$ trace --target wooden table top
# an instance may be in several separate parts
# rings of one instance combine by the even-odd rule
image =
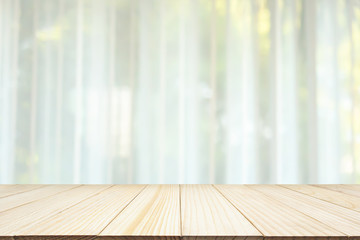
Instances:
[[[0,239],[127,239],[157,240],[161,238],[167,239],[205,240],[209,239],[224,240],[260,239],[264,238],[285,239],[296,237],[317,238],[344,238],[360,239],[360,185],[0,185]]]

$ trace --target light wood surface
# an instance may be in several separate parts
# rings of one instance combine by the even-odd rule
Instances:
[[[278,186],[272,186],[260,185],[258,186],[252,186],[252,188],[260,191],[274,199],[282,202],[288,206],[297,210],[298,211],[303,213],[320,222],[325,224],[338,231],[349,236],[360,236],[360,213],[347,208],[343,207],[300,193]]]
[[[347,194],[345,194],[341,192],[332,191],[328,189],[320,187],[307,185],[282,185],[283,187],[305,194],[332,203],[360,212],[360,204],[359,197],[357,197]]]
[[[182,229],[182,236],[239,236],[248,237],[252,236],[257,237],[262,235],[234,206],[211,185],[181,185],[181,207]]]
[[[30,191],[34,189],[40,188],[46,186],[44,185],[35,185],[27,184],[25,185],[0,185],[0,198],[9,196],[20,193]]]
[[[341,192],[350,195],[358,197],[360,197],[360,186],[358,185],[336,185],[333,184],[329,185],[316,185],[314,186],[325,188],[331,190]]]
[[[0,240],[16,239],[33,240],[67,239],[72,240],[82,239],[163,240],[252,240],[265,238],[287,240],[296,238],[307,239],[341,239],[360,240],[360,185],[0,185]]]
[[[46,186],[38,188],[35,188],[28,191],[18,193],[18,194],[11,195],[7,197],[0,198],[0,212],[2,212],[18,206],[28,204],[35,201],[48,197],[73,188],[75,188],[79,185],[54,185],[52,186]]]
[[[136,197],[145,186],[144,185],[124,186],[111,186],[67,209],[33,224],[31,224],[18,230],[18,235],[59,235],[63,236],[80,235],[96,235],[108,225],[117,215],[120,212]]]
[[[47,218],[52,215],[56,214],[67,209],[77,204],[83,200],[91,196],[96,194],[102,190],[110,187],[111,186],[88,185],[75,188],[69,190],[46,198],[5,211],[0,213],[0,236],[11,236],[20,235],[19,232],[24,228],[30,225],[43,220]]]
[[[282,202],[270,197],[247,186],[229,185],[217,185],[216,187],[229,201],[233,203],[239,211],[245,215],[264,236],[269,237],[293,237],[314,236],[318,237],[329,236],[346,236],[346,235],[318,221],[299,211],[288,206]]]
[[[180,204],[179,185],[149,185],[133,200],[129,206],[116,217],[100,234],[100,236],[181,236],[180,223]]]

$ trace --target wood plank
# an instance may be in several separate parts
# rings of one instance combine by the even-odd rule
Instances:
[[[340,186],[355,190],[356,191],[360,191],[360,184],[340,184]]]
[[[13,185],[9,184],[10,185],[0,185],[0,198],[1,198],[24,192],[33,190],[39,188],[44,187],[44,185],[32,184]]]
[[[283,187],[302,193],[322,200],[333,203],[337,205],[351,209],[360,212],[360,198],[354,196],[331,190],[319,187],[308,185],[280,185]]]
[[[182,230],[182,235],[194,240],[194,237],[202,239],[207,236],[213,237],[217,236],[222,237],[234,237],[234,236],[246,238],[247,237],[262,238],[261,233],[228,201],[211,185],[181,185],[181,208]]]
[[[283,203],[275,200],[261,193],[243,185],[214,185],[238,210],[244,214],[265,237],[327,237],[331,236],[336,237],[341,236],[345,237],[346,235],[294,209],[289,207]]]
[[[96,238],[97,237],[91,236],[16,236],[12,239],[17,240],[92,240]],[[2,240],[1,237],[0,240]]]
[[[94,239],[97,240],[179,240],[182,238],[178,236],[140,236],[132,235],[130,236],[98,236]]]
[[[357,185],[347,186],[349,185],[344,185],[326,184],[322,184],[320,185],[313,185],[315,186],[325,188],[331,190],[340,192],[351,195],[356,197],[360,197],[360,187]]]
[[[29,191],[23,192],[5,197],[4,198],[0,198],[0,212],[2,212],[11,209],[15,207],[33,202],[56,194],[79,186],[80,185],[49,185],[39,188],[33,189]]]
[[[66,209],[82,201],[87,198],[96,194],[110,187],[110,185],[87,185],[85,186],[81,186],[37,201],[5,211],[0,213],[0,236],[13,236],[17,235],[22,229],[31,224],[41,221],[46,218],[50,216]]]
[[[144,189],[145,185],[115,185],[93,196],[86,199],[78,204],[56,214],[18,230],[16,235],[25,236],[29,235],[34,236],[49,236],[53,235],[66,236],[79,236],[83,235],[94,236],[98,235],[138,194]]]
[[[165,236],[169,237],[173,236],[177,237],[181,237],[180,220],[180,204],[179,185],[149,185],[102,231],[100,237],[109,236]]]
[[[9,236],[0,236],[0,240],[14,240],[14,238]]]
[[[301,238],[325,240],[345,239],[360,240],[360,198],[353,195],[360,191],[360,185],[329,185],[336,190],[331,190],[324,186],[293,185],[129,185],[29,185],[22,187],[18,185],[0,185],[0,190],[6,196],[0,199],[0,240],[66,240],[94,240],[110,240],[242,240],[270,238],[274,240],[291,240]]]
[[[264,239],[263,236],[246,236],[248,237],[242,236],[183,236],[182,239],[187,240],[262,240]]]
[[[288,206],[313,218],[333,228],[340,232],[344,233],[349,236],[360,236],[360,213],[316,198],[300,193],[279,186],[269,185],[255,185],[250,187],[259,191],[263,193],[272,198],[282,202]]]

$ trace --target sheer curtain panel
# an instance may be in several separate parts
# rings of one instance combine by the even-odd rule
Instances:
[[[0,0],[0,183],[360,183],[360,2],[356,0],[53,0]]]

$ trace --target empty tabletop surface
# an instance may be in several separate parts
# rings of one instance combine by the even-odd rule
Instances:
[[[265,238],[280,239],[307,238],[320,239],[343,239],[348,238],[360,240],[360,185],[0,185],[0,239],[113,239],[135,239],[150,240],[173,239],[204,240],[211,239],[224,240],[261,239]]]

